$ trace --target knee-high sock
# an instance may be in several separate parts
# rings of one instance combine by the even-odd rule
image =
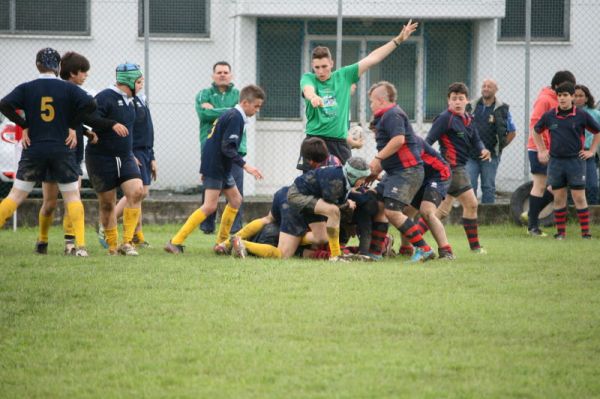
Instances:
[[[106,229],[104,230],[105,236],[106,241],[109,247],[109,251],[116,251],[118,243],[118,231],[116,225],[114,228]]]
[[[589,208],[585,208],[581,209],[577,209],[577,213],[580,225],[581,231],[582,236],[588,235],[590,234],[589,227]]]
[[[186,238],[206,219],[207,215],[199,208],[191,214],[188,218],[185,223],[171,240],[172,243],[176,245],[182,245]]]
[[[38,241],[46,243],[48,242],[48,234],[54,218],[54,213],[52,213],[48,216],[45,216],[41,209],[38,216],[39,220],[39,230]]]
[[[543,207],[542,205],[544,201],[543,197],[534,196],[530,194],[529,199],[528,222],[528,230],[534,229],[539,227],[539,215]]]
[[[558,234],[565,235],[566,233],[567,210],[566,206],[563,208],[554,210],[554,217]]]
[[[248,241],[244,241],[245,246],[248,252],[257,256],[265,258],[281,258],[282,256],[281,251],[276,247],[266,244],[255,243]]]
[[[331,227],[327,227],[327,233],[329,245],[329,248],[331,253],[331,257],[336,257],[341,255],[341,251],[340,247],[339,236],[340,231],[339,227],[337,228]]]
[[[67,239],[71,239],[75,237],[75,231],[68,211],[65,209],[65,212],[63,216],[63,224],[64,238]]]
[[[369,253],[376,255],[382,255],[383,249],[384,241],[386,237],[388,229],[388,223],[382,222],[373,222],[372,227],[372,232],[370,245],[369,249]]]
[[[124,208],[123,213],[123,242],[128,243],[132,242],[134,233],[138,222],[141,211],[141,208]]]
[[[66,206],[68,215],[69,214],[71,222],[72,223],[77,247],[85,247],[85,221],[84,208],[81,200],[77,201],[69,202]]]
[[[216,242],[219,243],[223,242],[229,238],[230,231],[236,216],[238,212],[238,209],[232,207],[227,204],[224,210],[222,215],[218,233],[217,235]]]
[[[429,227],[427,223],[423,217],[420,217],[417,223],[417,224],[419,227],[422,235],[424,235],[429,229]]]
[[[471,250],[479,249],[480,245],[478,235],[478,222],[476,218],[474,219],[463,218],[462,221],[463,225]]]
[[[265,224],[262,218],[253,220],[238,231],[235,235],[245,240],[255,236],[257,234],[262,230]]]
[[[18,206],[16,202],[13,200],[9,198],[5,198],[0,204],[0,226],[3,226],[8,218],[14,213]]]
[[[136,231],[134,235],[137,240],[137,243],[144,243],[145,241],[145,237],[143,232],[141,228],[137,231]]]
[[[405,222],[399,227],[399,231],[407,238],[412,245],[418,247],[427,252],[431,250],[430,246],[425,242],[420,232],[419,226],[413,222],[410,218],[407,218]]]

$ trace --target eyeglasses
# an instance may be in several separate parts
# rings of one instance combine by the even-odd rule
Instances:
[[[140,66],[137,64],[127,63],[123,63],[125,64],[119,64],[116,69],[116,72],[126,72],[131,71],[140,70]]]

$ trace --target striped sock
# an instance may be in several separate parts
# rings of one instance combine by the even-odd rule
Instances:
[[[478,235],[478,223],[477,218],[473,219],[469,219],[463,217],[462,220],[463,227],[465,231],[471,250],[475,250],[480,248],[480,245]]]
[[[427,223],[424,219],[423,217],[420,217],[417,223],[417,224],[419,227],[422,235],[424,235],[429,229],[429,227]]]
[[[414,223],[411,219],[407,219],[399,228],[400,232],[406,237],[413,246],[421,248],[425,252],[431,251],[430,247],[424,240],[420,232],[420,229],[418,225]]]
[[[577,213],[579,220],[581,231],[582,236],[586,236],[590,235],[589,226],[589,208],[585,208],[581,209],[577,209]]]
[[[373,222],[372,227],[372,232],[370,245],[369,249],[369,253],[376,255],[382,255],[383,251],[384,243],[387,233],[388,229],[388,223],[382,222]]]
[[[554,210],[554,217],[557,230],[558,235],[566,235],[567,208],[565,207],[563,208]],[[588,215],[588,220],[589,218],[589,213]]]

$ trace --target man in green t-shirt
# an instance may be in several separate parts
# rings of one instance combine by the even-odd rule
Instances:
[[[305,133],[308,137],[317,136],[325,141],[331,154],[335,155],[343,164],[351,155],[351,148],[360,148],[362,141],[358,141],[348,136],[350,100],[352,85],[357,83],[362,74],[385,59],[390,54],[417,29],[418,23],[409,20],[397,37],[373,51],[355,64],[349,65],[332,72],[334,63],[329,48],[320,46],[313,49],[311,65],[314,73],[307,73],[302,76],[300,84],[306,107],[306,117],[307,121]],[[302,170],[310,170],[301,157],[296,168]]]
[[[200,91],[197,95],[195,101],[195,106],[200,124],[200,155],[202,152],[202,148],[215,121],[225,112],[236,105],[239,101],[239,91],[234,86],[232,82],[233,77],[230,64],[225,61],[220,61],[214,64],[213,69],[212,78],[213,82],[211,86]],[[244,174],[243,169],[236,165],[232,169],[232,174],[239,192],[243,195],[243,182]],[[213,213],[201,224],[200,229],[207,234],[212,234],[215,230],[215,218],[217,214]],[[237,232],[242,226],[242,210],[240,209],[232,227],[232,232]],[[246,154],[246,135],[244,134],[238,151],[243,158]]]

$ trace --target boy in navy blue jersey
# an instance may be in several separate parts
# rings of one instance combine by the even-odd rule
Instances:
[[[23,128],[26,139],[13,188],[7,197],[0,205],[0,225],[4,224],[6,220],[27,197],[33,188],[36,181],[43,181],[47,175],[53,176],[57,181],[74,228],[77,248],[75,254],[79,256],[88,256],[85,246],[84,227],[84,210],[80,199],[78,183],[79,173],[74,151],[77,141],[74,129],[87,113],[93,112],[95,105],[92,98],[84,91],[75,85],[57,79],[60,67],[60,55],[53,49],[47,48],[39,51],[36,57],[36,65],[41,75],[38,79],[17,86],[13,91],[0,101],[0,111],[15,123]],[[45,247],[35,249],[39,253],[47,253],[47,242]],[[25,112],[25,118],[21,117],[15,110],[20,109]]]
[[[448,110],[441,113],[435,120],[425,140],[430,144],[439,142],[440,152],[451,167],[452,176],[447,196],[438,209],[438,213],[440,220],[449,215],[455,197],[459,200],[463,208],[463,217],[462,222],[472,251],[478,253],[485,254],[485,250],[480,246],[478,234],[477,212],[478,206],[477,199],[471,185],[469,176],[465,167],[470,151],[474,148],[482,160],[489,160],[491,155],[482,142],[472,121],[472,116],[465,111],[468,101],[468,89],[464,83],[454,83],[449,86],[448,93]]]
[[[142,200],[148,196],[149,192],[149,188],[152,180],[156,180],[157,174],[157,164],[155,159],[153,147],[154,143],[154,131],[153,124],[149,108],[146,102],[146,98],[142,93],[144,78],[142,77],[136,84],[136,94],[134,101],[136,112],[136,118],[133,131],[133,153],[140,169],[144,190]],[[136,247],[147,247],[150,245],[146,241],[142,229],[142,214],[140,213],[133,240]],[[127,197],[122,197],[116,207],[116,214],[118,219],[122,215],[127,202]]]
[[[385,171],[385,176],[376,188],[379,202],[379,211],[374,220],[373,227],[373,250],[371,254],[373,258],[380,259],[381,247],[388,228],[388,221],[417,248],[411,260],[415,262],[433,259],[435,255],[432,249],[424,240],[417,226],[403,213],[403,209],[410,204],[414,196],[421,186],[424,178],[423,164],[420,155],[421,151],[414,132],[406,114],[395,102],[397,95],[396,89],[391,83],[383,81],[373,85],[369,91],[370,106],[373,113],[373,119],[371,125],[375,131],[375,137],[378,151],[370,164],[371,173],[376,176]]]
[[[97,194],[100,210],[100,222],[103,226],[110,255],[118,254],[129,256],[139,255],[132,244],[134,232],[139,218],[143,188],[140,171],[132,151],[133,143],[132,134],[136,117],[134,97],[142,79],[142,73],[138,65],[127,63],[116,66],[116,84],[98,93],[95,98],[98,106],[96,117],[109,122],[94,127],[98,136],[98,142],[94,144],[88,142],[85,153],[86,165],[90,180]],[[121,188],[127,201],[123,214],[123,243],[118,247],[117,217],[115,211],[117,186]],[[123,124],[124,130],[114,128],[117,124]]]
[[[202,151],[201,166],[200,171],[205,189],[204,204],[191,215],[179,231],[167,244],[164,249],[169,253],[178,254],[183,252],[183,243],[196,227],[202,223],[208,216],[216,211],[220,194],[224,194],[228,202],[223,211],[215,248],[229,237],[230,230],[242,201],[242,197],[231,174],[232,163],[235,163],[257,179],[263,179],[262,173],[256,168],[247,164],[238,152],[245,126],[249,118],[259,111],[265,99],[265,94],[261,87],[250,85],[243,88],[240,94],[240,102],[232,109],[227,111],[218,118],[209,134]]]
[[[575,92],[575,85],[570,82],[564,82],[556,88],[558,99],[558,107],[543,114],[541,118],[535,125],[535,134],[533,138],[538,150],[537,156],[541,164],[548,164],[548,176],[547,183],[552,189],[554,196],[554,214],[557,232],[554,237],[559,240],[565,239],[566,235],[567,201],[567,185],[570,189],[576,207],[583,239],[590,239],[589,222],[589,211],[585,195],[585,160],[595,156],[596,149],[600,141],[600,125],[586,112],[573,106],[573,96]],[[595,135],[588,151],[584,149],[585,129]],[[548,150],[541,135],[547,128],[550,135],[550,150]]]

